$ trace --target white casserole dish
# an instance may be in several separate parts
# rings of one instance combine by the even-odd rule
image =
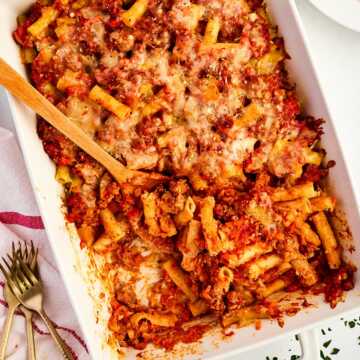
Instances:
[[[342,25],[350,29],[360,32],[359,16],[360,12],[360,2],[357,0],[347,0],[342,2],[341,7],[339,7],[339,2],[336,0],[310,0],[312,4],[316,7],[327,16]]]
[[[94,301],[88,293],[89,284],[78,270],[83,267],[84,256],[80,256],[79,243],[75,235],[70,235],[64,220],[61,201],[61,189],[54,177],[55,167],[43,150],[41,142],[36,133],[36,123],[34,114],[10,96],[9,101],[18,136],[33,187],[52,248],[89,348],[92,357],[97,360],[104,359],[118,359],[103,341],[106,325],[96,319]],[[359,209],[355,201],[354,193],[336,134],[331,121],[331,117],[307,49],[306,41],[300,18],[294,0],[268,0],[269,9],[285,40],[287,50],[293,59],[288,63],[288,71],[297,84],[298,93],[304,104],[307,113],[327,120],[323,144],[328,153],[328,158],[336,161],[337,166],[332,169],[329,181],[331,189],[345,212],[354,237],[355,252],[346,255],[355,264],[360,264],[360,222]],[[264,321],[261,331],[255,331],[253,327],[236,330],[231,339],[216,346],[208,339],[202,340],[203,359],[222,359],[292,333],[301,333],[322,321],[356,309],[360,310],[360,284],[357,280],[355,289],[348,293],[346,302],[340,304],[334,309],[330,309],[328,304],[323,303],[322,298],[315,299],[317,306],[304,311],[291,318],[286,318],[285,325],[282,329],[275,323]],[[0,56],[18,71],[25,76],[24,68],[20,61],[19,50],[12,38],[12,32],[16,26],[16,17],[30,6],[34,0],[0,0],[1,21],[0,26],[1,37],[0,48]],[[318,353],[309,353],[308,359],[318,358]],[[199,359],[199,355],[188,355],[186,359]],[[134,357],[134,352],[130,351],[129,358]],[[97,304],[101,306],[100,298]]]

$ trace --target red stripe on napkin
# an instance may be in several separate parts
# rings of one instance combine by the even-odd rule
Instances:
[[[61,326],[60,326],[56,324],[55,325],[57,329],[65,331],[71,334],[80,344],[85,350],[88,354],[89,352],[87,346],[85,342],[75,330]]]
[[[15,224],[34,229],[44,229],[44,226],[42,220],[40,216],[31,216],[25,215],[15,212],[0,212],[0,222],[6,224]]]

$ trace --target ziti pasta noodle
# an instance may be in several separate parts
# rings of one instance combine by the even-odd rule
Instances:
[[[56,166],[56,180],[63,185],[67,221],[75,224],[79,235],[80,247],[85,250],[103,287],[102,305],[108,310],[109,343],[117,346],[143,349],[150,344],[170,350],[179,343],[197,342],[213,326],[245,326],[255,322],[257,329],[261,319],[281,319],[288,308],[279,300],[283,295],[320,293],[333,308],[353,286],[354,267],[342,258],[341,239],[331,224],[337,201],[323,185],[330,170],[321,145],[322,121],[304,112],[285,68],[286,50],[261,1],[206,0],[106,0],[39,0],[20,16],[13,35],[34,86],[110,154],[128,168],[165,180],[144,187],[137,177],[117,183],[105,169],[44,121],[38,119],[37,130],[45,150]]]

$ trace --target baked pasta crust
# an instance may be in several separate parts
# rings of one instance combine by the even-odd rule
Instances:
[[[336,202],[326,191],[322,183],[332,164],[324,161],[325,152],[319,143],[323,121],[304,114],[284,65],[289,57],[275,27],[269,21],[263,1],[229,0],[38,0],[19,20],[13,37],[19,44],[32,84],[106,150],[130,169],[157,172],[168,176],[168,181],[149,189],[129,183],[118,183],[98,164],[48,124],[39,119],[38,132],[46,151],[57,166],[56,179],[64,185],[68,221],[76,223],[82,247],[103,262],[98,274],[111,298],[109,328],[118,344],[142,349],[150,343],[169,349],[179,342],[196,342],[209,328],[209,318],[225,327],[235,323],[241,327],[268,317],[280,320],[284,314],[298,311],[299,307],[292,306],[284,311],[275,295],[279,292],[322,293],[333,308],[353,286],[354,268],[343,261],[341,248],[330,221]]]

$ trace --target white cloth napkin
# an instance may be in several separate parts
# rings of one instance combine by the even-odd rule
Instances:
[[[4,95],[0,92],[0,256],[4,256],[9,250],[12,242],[21,239],[27,242],[31,240],[39,247],[39,266],[45,290],[45,308],[49,316],[56,325],[60,334],[73,351],[75,358],[81,360],[90,359],[89,354],[74,313],[67,296],[65,288],[56,266],[43,226],[26,171],[24,162],[14,134],[7,129],[13,129],[4,99]],[[61,355],[43,323],[38,317],[34,316],[33,325],[38,359],[43,360],[47,359],[52,360],[62,359]],[[21,360],[26,359],[26,345],[25,322],[24,317],[20,314],[16,314],[7,349],[8,360]],[[0,282],[0,332],[4,323],[7,311],[7,305],[4,299],[1,289],[4,285],[4,280],[1,273]]]

